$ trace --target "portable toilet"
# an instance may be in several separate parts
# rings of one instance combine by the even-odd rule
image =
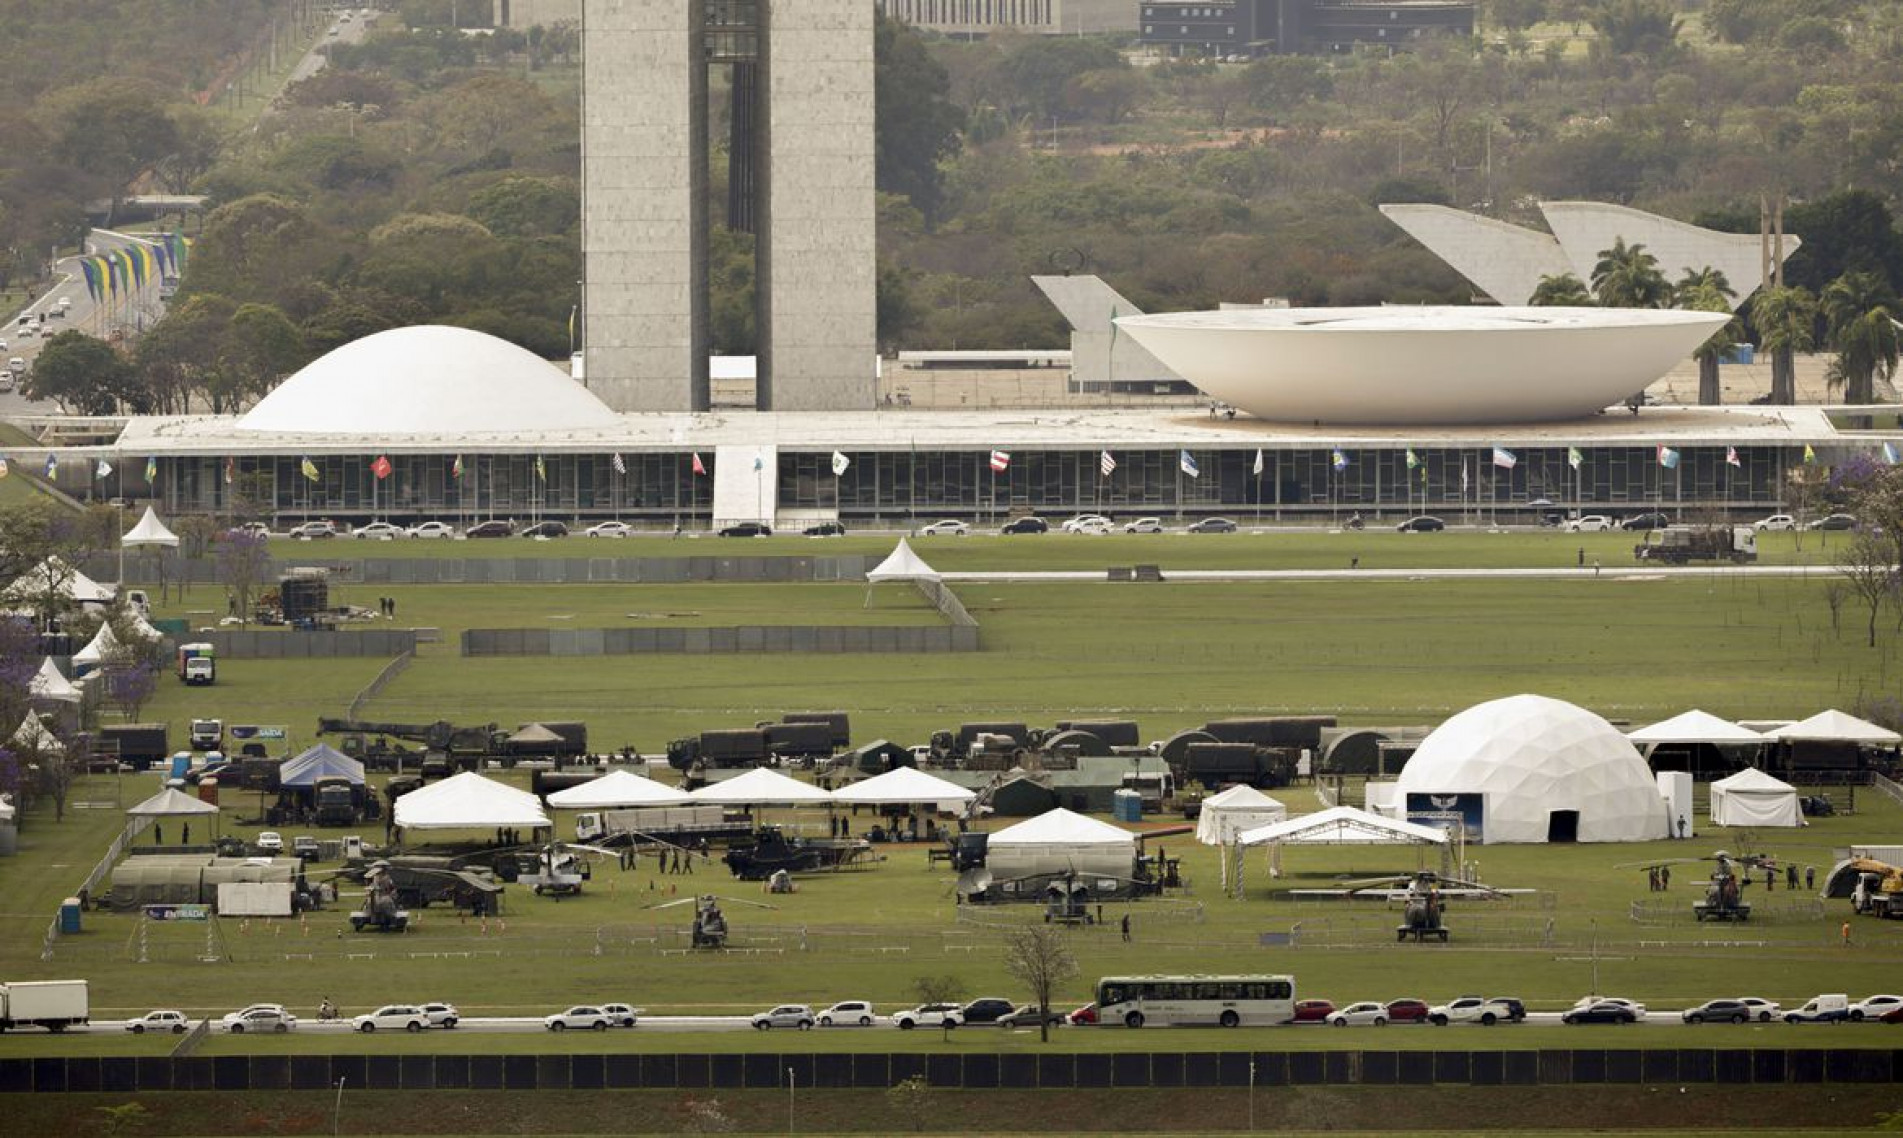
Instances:
[[[201,802],[217,805],[219,801],[219,794],[218,779],[214,777],[207,777],[200,780],[198,787],[198,797]]]
[[[62,903],[59,910],[59,927],[62,935],[76,934],[81,931],[81,901],[76,897],[68,897]]]
[[[169,780],[185,780],[192,769],[192,754],[188,751],[182,751],[172,755],[170,762]]]
[[[1114,791],[1112,795],[1112,813],[1115,820],[1125,822],[1133,822],[1140,821],[1142,817],[1142,794],[1134,788],[1124,787]]]

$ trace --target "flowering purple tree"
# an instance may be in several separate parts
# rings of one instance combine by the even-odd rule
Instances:
[[[108,697],[129,722],[137,720],[142,709],[156,691],[158,670],[151,662],[138,661],[111,667],[107,675],[107,689]]]

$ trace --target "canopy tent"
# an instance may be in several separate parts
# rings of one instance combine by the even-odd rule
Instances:
[[[297,788],[312,787],[320,778],[343,778],[353,785],[363,785],[365,781],[365,769],[362,763],[320,742],[284,762],[279,769],[279,785],[284,788]]]
[[[148,506],[142,518],[134,528],[123,535],[121,541],[122,547],[143,546],[157,546],[176,548],[179,544],[179,538],[163,524],[152,507]]]
[[[96,668],[125,655],[126,649],[113,632],[110,623],[102,621],[98,630],[89,643],[71,657],[74,667]]]
[[[548,827],[551,823],[533,795],[486,778],[474,772],[467,771],[397,798],[394,805],[394,825],[399,829],[431,830],[436,829],[521,827],[532,828]]]
[[[558,808],[586,810],[679,805],[691,802],[693,797],[683,791],[625,770],[614,770],[598,778],[549,794],[546,799],[549,806]]]
[[[1671,718],[1628,733],[1626,739],[1635,744],[1762,744],[1764,735],[1696,708]]]
[[[54,734],[46,728],[37,715],[29,712],[9,741],[9,746],[39,754],[54,755],[64,753],[64,746]]]
[[[870,585],[888,581],[939,580],[941,575],[914,552],[905,538],[900,538],[894,550],[877,566],[867,572],[866,578]]]
[[[1062,808],[1056,808],[1040,815],[991,834],[988,839],[988,850],[994,853],[1001,847],[1092,847],[1109,845],[1134,846],[1138,837],[1135,833]]]
[[[513,745],[563,743],[563,737],[540,723],[530,723],[509,736],[507,741]]]
[[[1060,807],[988,835],[985,865],[964,889],[967,893],[997,885],[1003,894],[1025,896],[1039,889],[1058,888],[1072,893],[1080,886],[1094,894],[1120,895],[1134,886],[1139,835]]]
[[[125,811],[128,816],[138,818],[154,818],[187,817],[219,814],[219,807],[215,804],[202,801],[169,786]]]
[[[1337,806],[1312,814],[1287,819],[1241,832],[1234,837],[1237,845],[1250,846],[1276,843],[1289,844],[1446,844],[1449,840],[1447,832],[1441,828],[1400,820],[1386,818],[1353,807]]]
[[[150,623],[142,612],[134,608],[129,614],[127,621],[128,633],[148,641],[155,641],[163,639],[164,635]]]
[[[29,684],[29,699],[46,701],[77,702],[82,698],[80,690],[62,675],[49,656],[44,659],[42,665]]]
[[[897,767],[876,776],[834,791],[831,800],[840,805],[900,805],[933,804],[939,809],[955,809],[977,797],[974,792],[931,774],[909,767]]]
[[[1205,845],[1224,845],[1244,831],[1285,820],[1289,813],[1284,805],[1251,786],[1237,785],[1203,800],[1196,828],[1197,839]]]
[[[17,602],[35,600],[53,592],[66,599],[81,604],[107,604],[114,598],[114,590],[101,585],[56,556],[52,556],[10,583],[0,594],[0,600]]]
[[[1758,769],[1748,768],[1729,777],[1712,783],[1710,787],[1710,811],[1712,824],[1722,826],[1796,827],[1803,825],[1797,792],[1794,787]]]
[[[1788,741],[1848,742],[1874,746],[1895,746],[1903,742],[1903,735],[1839,711],[1832,709],[1817,714],[1807,719],[1767,732],[1768,737]]]
[[[689,794],[692,801],[734,806],[798,806],[830,803],[833,799],[833,794],[763,767],[758,767],[736,777],[703,787]]]

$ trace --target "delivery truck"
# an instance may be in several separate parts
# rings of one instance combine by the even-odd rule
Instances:
[[[62,1032],[69,1026],[83,1026],[89,1022],[89,993],[87,980],[19,982],[0,984],[0,1032],[22,1027],[41,1027],[53,1032]]]

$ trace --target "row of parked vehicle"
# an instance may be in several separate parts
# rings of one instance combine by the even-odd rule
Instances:
[[[1622,518],[1599,514],[1589,514],[1566,519],[1560,527],[1566,532],[1649,531],[1669,528],[1673,524],[1667,515],[1654,511]],[[1855,530],[1860,522],[1852,514],[1834,513],[1801,524],[1792,515],[1784,514],[1771,515],[1750,524],[1756,532],[1784,532],[1800,530],[1821,531]]]
[[[1090,535],[1103,535],[1119,532],[1131,534],[1158,534],[1168,532],[1160,517],[1139,517],[1120,526],[1103,515],[1087,514],[1071,518],[1058,527],[1060,532]],[[1013,518],[1001,526],[998,532],[1007,535],[1049,533],[1052,528],[1048,520],[1035,516]],[[918,536],[966,536],[974,532],[971,523],[953,519],[945,519],[922,526],[918,531]],[[1239,527],[1233,520],[1220,517],[1205,517],[1184,527],[1180,533],[1235,533]]]
[[[953,1028],[961,1026],[990,1025],[1005,1027],[1037,1026],[1042,1013],[1036,1005],[1015,1003],[1004,998],[986,997],[963,1003],[938,1002],[923,1004],[881,1016],[870,1002],[860,1000],[842,1001],[816,1012],[809,1004],[784,1004],[750,1017],[751,1025],[759,1031],[784,1028],[807,1030],[817,1027],[870,1027],[883,1020],[904,1031],[924,1027]],[[1053,1011],[1048,1018],[1054,1024],[1070,1021],[1065,1014]]]
[[[493,539],[515,537],[555,539],[571,536],[571,528],[566,522],[550,519],[519,526],[513,520],[491,519],[460,529],[444,521],[427,521],[406,527],[393,522],[375,521],[355,528],[327,519],[305,521],[290,527],[280,536],[300,540],[347,538],[366,540]],[[635,536],[641,531],[629,523],[617,520],[601,522],[583,529],[580,535],[592,538],[621,539]],[[770,524],[743,521],[715,531],[721,537],[757,537],[773,535]],[[822,522],[801,530],[804,537],[844,536],[846,529],[837,522]],[[262,522],[253,522],[239,528],[266,537],[277,536]]]
[[[454,1029],[461,1018],[456,1006],[443,1002],[418,1004],[390,1004],[350,1019],[352,1028],[365,1034],[385,1029],[417,1032],[431,1028]],[[257,1003],[225,1015],[216,1022],[218,1029],[233,1034],[287,1033],[297,1027],[299,1019],[281,1004]],[[151,1032],[181,1034],[189,1029],[192,1019],[180,1010],[163,1008],[125,1022],[126,1030],[135,1034]],[[319,1011],[319,1020],[339,1018],[327,1005]]]
[[[1517,998],[1467,996],[1433,1007],[1418,999],[1358,1002],[1338,1008],[1326,998],[1297,1001],[1294,1023],[1348,1026],[1424,1023],[1442,1026],[1463,1023],[1493,1024],[1522,1022],[1526,1017],[1525,1004]],[[1716,998],[1679,1011],[1679,1018],[1686,1024],[1767,1022],[1781,1021],[1789,1023],[1849,1022],[1903,1023],[1903,996],[1880,994],[1852,1002],[1843,994],[1819,995],[1800,1007],[1786,1012],[1778,1002],[1758,997]],[[1619,997],[1586,996],[1559,1015],[1563,1024],[1629,1024],[1645,1019],[1648,1010],[1643,1003]]]

